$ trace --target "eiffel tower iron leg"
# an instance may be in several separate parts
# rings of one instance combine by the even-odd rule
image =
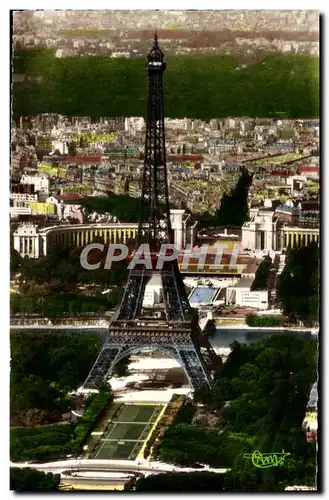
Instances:
[[[114,347],[113,345],[105,344],[102,348],[89,374],[82,387],[84,389],[89,389],[98,390],[101,385],[112,368],[113,362],[117,355],[120,349],[118,346]]]
[[[198,389],[201,386],[206,385],[210,385],[210,378],[207,372],[199,355],[195,349],[188,348],[184,349],[179,349],[178,352],[189,379],[190,383],[194,390]]]

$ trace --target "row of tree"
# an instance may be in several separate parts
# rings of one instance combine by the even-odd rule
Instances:
[[[248,314],[245,319],[247,325],[251,327],[280,327],[284,325],[285,321],[285,320],[282,316],[266,315],[262,315]]]
[[[79,420],[74,430],[75,440],[75,444],[78,451],[86,441],[92,428],[93,428],[98,420],[99,420],[113,400],[113,393],[109,386],[105,385],[100,388],[99,394],[92,394],[86,402],[84,409],[83,415]]]
[[[37,296],[29,295],[27,296],[13,295],[10,302],[10,309],[12,314],[38,314],[45,318],[52,319],[60,317],[64,314],[75,316],[92,313],[101,315],[108,311],[113,309],[118,303],[118,293],[114,291],[108,294],[97,296],[75,295],[59,295]]]
[[[18,492],[48,492],[57,491],[60,483],[60,474],[45,473],[32,468],[28,468],[11,467],[10,470],[10,490]]]
[[[47,256],[36,259],[31,259],[27,257],[22,258],[16,250],[11,249],[11,277],[14,278],[19,274],[19,291],[24,295],[34,296],[41,295],[45,296],[62,293],[72,293],[72,290],[76,290],[79,285],[93,284],[107,286],[116,286],[122,283],[126,277],[127,271],[124,261],[117,263],[109,269],[105,269],[103,264],[100,268],[95,270],[87,270],[82,267],[80,260],[80,255],[83,248],[67,249],[60,246],[54,246]],[[104,262],[106,258],[107,248],[103,252],[96,250],[88,257],[88,262],[93,263],[102,261],[104,265]],[[95,243],[99,241],[96,236]]]
[[[82,449],[92,429],[105,410],[113,400],[113,394],[109,386],[102,387],[99,393],[91,395],[87,400],[82,417],[74,423],[60,423],[39,427],[17,427],[11,428],[10,439],[10,456],[12,461],[49,460],[63,458],[68,454],[78,454]]]
[[[102,252],[96,250],[90,254],[89,263],[102,262],[98,270],[87,270],[82,267],[80,260],[81,248],[71,250],[56,247],[51,250],[49,255],[38,259],[22,258],[15,249],[11,251],[11,278],[17,280],[18,292],[11,295],[11,314],[38,314],[50,319],[58,317],[64,314],[74,315],[90,313],[102,314],[116,307],[120,299],[121,293],[121,286],[125,281],[127,273],[127,261],[119,262],[110,269],[103,269],[107,253],[107,248]],[[94,286],[94,292],[88,292],[85,287]],[[110,289],[106,295],[101,293],[102,288]]]
[[[256,272],[254,281],[253,281],[251,290],[254,291],[259,290],[263,290],[267,288],[267,286],[271,270],[272,261],[271,257],[268,255],[264,257],[264,258],[260,264]]]
[[[27,410],[34,409],[44,410],[45,414],[38,415],[37,424],[52,422],[55,415],[68,411],[72,408],[72,402],[68,392],[73,390],[80,386],[88,374],[101,346],[101,339],[95,336],[72,334],[68,335],[62,334],[31,332],[27,334],[21,331],[11,332],[11,354],[10,391],[11,417],[17,419],[21,414],[24,421],[17,425],[24,425],[25,414]],[[43,416],[44,420],[39,420]]]
[[[313,242],[307,246],[297,249],[292,249],[287,251],[286,264],[279,278],[278,290],[279,296],[282,302],[284,314],[288,317],[291,322],[301,321],[306,325],[311,325],[318,322],[319,318],[319,249],[317,243]]]

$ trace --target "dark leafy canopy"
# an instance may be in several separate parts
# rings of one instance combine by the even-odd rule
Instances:
[[[15,273],[18,272],[22,264],[23,260],[23,259],[20,255],[16,250],[12,249],[11,251],[10,260],[10,271],[11,273]]]
[[[171,56],[167,57],[168,69],[165,74],[165,101],[166,115],[174,117],[191,117],[205,119],[221,116],[268,116],[309,117],[317,117],[319,113],[319,61],[317,57],[306,55],[280,55],[266,56],[263,60],[239,69],[239,63],[232,56]],[[146,108],[147,90],[147,78],[144,59],[112,59],[108,57],[79,57],[55,58],[51,51],[34,49],[16,52],[14,59],[14,72],[29,76],[24,82],[14,84],[13,116],[32,116],[46,112],[50,112],[76,116],[90,116],[96,118],[104,115],[105,109],[107,116],[142,116]]]
[[[38,259],[18,259],[15,250],[12,251],[11,256],[13,264],[12,277],[19,272],[19,293],[11,295],[11,314],[38,314],[50,319],[66,314],[73,315],[89,313],[103,314],[112,309],[118,304],[121,292],[120,285],[124,283],[127,272],[127,265],[126,261],[117,262],[117,266],[107,270],[103,268],[107,253],[107,246],[103,252],[90,253],[94,263],[101,262],[98,270],[87,270],[82,267],[80,260],[81,248],[71,250],[54,247],[48,256]],[[95,285],[99,287],[110,288],[108,293],[102,294],[100,290],[95,292],[91,295],[87,295],[81,291],[81,285]]]
[[[150,492],[154,491],[163,492],[196,492],[200,491],[207,492],[216,492],[224,490],[224,474],[219,474],[207,472],[197,472],[192,474],[182,473],[162,474],[139,478],[136,484],[136,491],[141,491]]]
[[[45,460],[65,457],[66,454],[79,452],[92,427],[105,407],[112,401],[113,395],[110,387],[102,387],[99,394],[93,395],[86,404],[86,411],[76,424],[60,423],[38,427],[36,426],[60,420],[62,413],[70,411],[73,406],[74,402],[68,392],[77,389],[85,379],[98,353],[101,343],[101,339],[95,336],[72,334],[49,334],[37,332],[26,335],[21,332],[12,332],[11,337],[11,370],[10,374],[11,384],[10,398],[11,408],[11,417],[20,417],[21,423],[29,427],[15,427],[11,429],[10,450],[11,460],[16,461],[39,460]]]
[[[31,296],[23,297],[15,295],[11,296],[11,312],[14,314],[37,314],[49,319],[54,319],[64,314],[73,315],[86,314],[93,313],[101,315],[110,310],[118,304],[118,297],[116,291],[110,294],[106,294],[98,297],[92,296],[84,296],[76,294],[44,296]]]
[[[73,440],[74,424],[55,424],[46,426],[31,428],[25,428],[19,427],[10,429],[10,457],[12,461],[17,462],[35,460],[49,460],[57,458],[65,458],[66,454],[71,453],[74,442]]]
[[[31,408],[39,408],[50,412],[55,410],[66,411],[70,408],[70,399],[67,395],[68,391],[76,389],[83,382],[95,360],[101,344],[100,338],[91,336],[74,334],[64,335],[29,333],[16,332],[11,334],[11,412],[17,412]]]
[[[275,315],[269,316],[260,316],[252,314],[250,314],[246,316],[246,323],[248,326],[261,327],[266,327],[283,326],[285,321],[285,319],[281,316],[273,316]]]
[[[126,275],[126,263],[123,261],[107,270],[101,264],[99,269],[93,270],[87,270],[82,267],[80,260],[80,255],[83,248],[67,249],[58,246],[54,246],[46,257],[35,259],[24,258],[18,259],[15,250],[11,250],[11,258],[13,262],[14,269],[11,276],[14,277],[14,273],[20,272],[19,284],[21,292],[28,292],[29,296],[39,295],[40,289],[37,287],[30,289],[31,283],[43,286],[41,295],[51,295],[55,292],[64,292],[73,294],[72,290],[76,291],[77,285],[87,284],[91,283],[108,286],[121,284],[124,280]],[[107,250],[106,246],[103,252],[97,250],[91,254],[92,261],[88,257],[88,262],[96,263],[105,261]]]
[[[60,481],[60,475],[58,474],[55,475],[49,472],[47,473],[41,472],[31,468],[20,468],[10,468],[10,490],[20,492],[42,492],[57,491]]]
[[[178,424],[170,427],[166,432],[164,440],[160,446],[159,455],[162,461],[169,462],[182,463],[186,465],[194,466],[200,463],[210,464],[215,467],[225,468],[235,460],[237,454],[246,453],[246,442],[242,439],[237,439],[228,432],[219,434],[214,430],[206,430],[198,426],[185,424]],[[247,451],[250,451],[250,447],[247,443]]]
[[[241,175],[235,187],[232,192],[223,196],[220,207],[214,216],[208,213],[201,214],[200,221],[204,226],[206,225],[213,224],[221,226],[237,226],[241,227],[244,222],[248,219],[249,212],[248,205],[248,191],[252,181],[252,176],[243,170]]]
[[[269,279],[272,261],[272,260],[269,256],[265,256],[263,260],[260,264],[256,272],[254,281],[252,284],[252,291],[262,290],[267,288],[268,279]]]
[[[217,429],[206,429],[185,423],[169,426],[159,447],[159,459],[184,465],[202,463],[207,463],[213,466],[233,469],[230,475],[225,474],[225,489],[235,492],[237,487],[242,491],[282,491],[285,486],[295,484],[313,485],[315,481],[315,445],[307,443],[302,429],[310,388],[316,377],[317,344],[315,339],[290,335],[281,335],[265,339],[253,345],[246,346],[235,343],[228,360],[211,390],[200,391],[195,397],[207,405],[208,411],[217,412],[220,418]],[[256,469],[242,456],[257,449],[269,453],[285,451],[291,453],[282,467],[267,469]]]
[[[93,427],[104,411],[113,400],[113,393],[109,387],[103,387],[98,394],[91,395],[86,404],[85,410],[82,416],[76,423],[64,424],[58,423],[53,425],[31,428],[27,427],[23,428],[11,428],[10,439],[10,456],[12,461],[47,460],[52,460],[61,458],[65,458],[67,454],[78,454],[81,450]]]
[[[131,197],[127,195],[118,195],[112,194],[111,196],[105,197],[99,197],[87,198],[82,201],[82,205],[88,215],[94,211],[98,213],[109,213],[113,216],[118,218],[122,222],[128,222],[135,223],[139,222],[140,206],[140,199]],[[145,207],[145,213],[147,213],[147,207]]]
[[[316,243],[311,243],[309,246],[294,250],[290,250],[287,255],[286,265],[280,277],[278,289],[279,295],[283,303],[283,308],[284,314],[291,318],[300,320],[307,324],[318,321],[319,315],[319,249]]]

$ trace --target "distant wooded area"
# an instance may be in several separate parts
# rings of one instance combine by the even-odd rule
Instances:
[[[235,58],[230,56],[170,56],[166,57],[167,69],[164,78],[166,116],[177,117],[192,117],[202,119],[226,116],[235,116],[266,117],[273,116],[302,118],[319,116],[319,57],[306,55],[276,55],[267,56],[253,64],[241,66]],[[22,81],[13,83],[13,116],[32,116],[41,113],[57,113],[66,115],[98,117],[105,116],[141,116],[145,114],[147,94],[147,73],[144,60],[139,58],[129,59],[92,56],[56,58],[50,49],[32,49],[17,51],[13,59],[14,75],[26,75]]]

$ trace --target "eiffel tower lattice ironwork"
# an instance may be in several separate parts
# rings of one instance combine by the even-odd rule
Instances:
[[[163,350],[172,355],[183,367],[192,388],[196,389],[206,384],[210,385],[215,365],[222,361],[214,352],[206,336],[201,334],[198,322],[198,314],[190,305],[176,260],[165,262],[162,270],[147,270],[143,264],[138,264],[130,271],[121,302],[110,323],[108,336],[90,372],[81,389],[97,389],[112,370],[117,362],[124,357],[144,349]],[[163,76],[166,66],[164,55],[160,49],[155,35],[153,46],[148,55],[148,66],[149,87],[145,147],[139,229],[136,241],[136,249],[145,242],[150,246],[152,259],[158,257],[161,244],[173,243],[173,233],[171,228],[166,165],[164,115]],[[161,277],[164,306],[162,310],[145,312],[143,305],[144,291],[150,276],[156,274]]]

